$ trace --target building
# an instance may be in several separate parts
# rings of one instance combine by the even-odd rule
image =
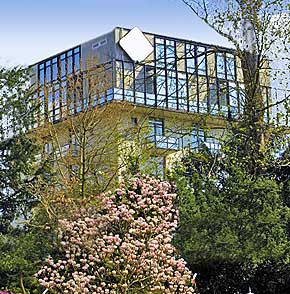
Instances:
[[[106,109],[103,114],[114,109],[122,126],[128,128],[136,126],[147,126],[148,130],[146,137],[154,146],[154,156],[158,161],[159,170],[163,169],[171,155],[184,147],[195,148],[202,142],[212,151],[217,151],[220,147],[219,140],[225,131],[227,121],[238,119],[243,110],[244,96],[243,76],[240,62],[236,57],[234,51],[223,47],[149,33],[143,33],[137,27],[131,30],[117,27],[113,31],[41,61],[31,66],[35,75],[34,80],[38,88],[37,98],[42,105],[38,121],[39,125],[44,125],[46,121],[56,124],[72,116],[76,117],[91,108]],[[263,89],[266,97],[270,97],[269,76],[263,72],[265,83]],[[69,143],[64,140],[62,150],[69,149]],[[268,109],[264,119],[269,120],[272,114]],[[109,120],[115,119],[113,114]]]

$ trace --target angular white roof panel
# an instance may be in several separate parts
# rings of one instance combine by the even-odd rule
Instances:
[[[142,61],[154,50],[153,46],[151,44],[139,28],[135,27],[127,33],[119,42],[120,46],[122,47],[132,60],[136,61],[134,62]]]

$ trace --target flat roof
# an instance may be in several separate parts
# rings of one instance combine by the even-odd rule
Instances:
[[[171,36],[158,34],[150,32],[143,31],[141,30],[144,34],[149,34],[155,36],[155,37],[164,38],[171,40],[191,43],[196,45],[200,45],[204,47],[211,47],[220,49],[224,51],[228,51],[231,52],[235,51],[235,49],[214,44],[201,42],[188,39],[185,39]],[[127,28],[118,26],[113,29],[113,30],[98,36],[82,43],[76,45],[67,49],[61,51],[46,58],[32,64],[32,65],[29,66],[32,67],[38,64],[46,61],[64,53],[81,45],[94,40],[95,39],[104,36],[113,32],[117,29],[127,30],[129,31],[133,28]]]

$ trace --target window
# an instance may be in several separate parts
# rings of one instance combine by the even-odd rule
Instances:
[[[146,66],[146,78],[145,76],[146,92],[148,94],[155,94],[154,87],[154,68],[150,66]]]
[[[52,63],[52,81],[56,81],[58,76],[58,67],[57,58],[53,58]]]
[[[198,74],[201,75],[206,75],[206,48],[204,47],[200,47],[200,45],[197,49],[197,62]]]
[[[49,155],[53,153],[54,149],[53,151],[53,144],[50,142],[46,143],[45,142],[44,149],[45,154]]]
[[[219,89],[218,93],[219,105],[219,110],[222,114],[227,115],[228,113],[228,82],[224,81],[219,81]]]
[[[162,39],[157,38],[156,41],[155,53],[156,55],[156,66],[160,67],[164,67],[165,65],[165,53],[164,44],[164,40]]]
[[[136,117],[131,117],[131,125],[133,126],[137,126],[138,125],[138,121]]]
[[[164,135],[164,121],[161,119],[150,118],[149,121],[149,125],[150,131],[149,138],[152,138],[153,141],[156,142]]]
[[[167,83],[168,103],[168,107],[171,108],[176,109],[177,107],[177,98],[176,81],[175,72],[168,72],[167,79]]]
[[[132,98],[134,94],[134,83],[135,85],[134,76],[134,70],[133,65],[132,63],[124,62],[124,88],[125,100],[133,101],[132,100]]]
[[[216,79],[210,79],[209,90],[209,110],[210,114],[217,114],[218,112],[218,88]]]
[[[187,71],[190,73],[194,73],[195,71],[195,50],[194,45],[190,44],[186,44],[186,51],[185,55],[186,57]]]
[[[174,41],[168,40],[166,40],[166,63],[167,69],[169,69],[174,70],[176,66],[175,62],[176,60],[175,44]]]
[[[66,77],[66,56],[67,55],[63,54],[61,56],[61,77],[64,78]]]
[[[52,62],[48,61],[45,63],[46,75],[46,83],[50,83],[51,81],[51,63]]]
[[[230,112],[232,117],[236,117],[238,114],[238,94],[237,87],[235,83],[229,83],[229,100]]]
[[[216,63],[217,77],[221,79],[234,80],[235,80],[235,59],[234,55],[229,53],[225,53],[219,52],[220,53],[216,53]]]
[[[216,56],[216,60],[217,76],[218,78],[225,79],[225,57],[223,53],[217,53]]]
[[[186,110],[187,110],[187,101],[188,103],[187,95],[186,78],[185,74],[181,73],[178,73],[178,90],[177,88],[178,94],[178,105],[179,109]]]
[[[44,84],[44,69],[43,64],[41,69],[40,67],[39,74],[39,82],[40,86],[43,86]]]
[[[81,65],[80,64],[80,47],[78,47],[74,49],[74,67],[75,71],[78,71],[79,70]]]
[[[206,138],[206,139],[204,143],[207,148],[208,148],[211,153],[216,153],[221,149],[221,145],[220,141],[217,138],[213,137],[210,137]]]
[[[221,144],[217,136],[205,136],[204,130],[202,129],[193,129],[192,134],[192,146],[191,144],[192,149],[196,149],[198,148],[203,144],[206,146],[211,153],[215,153],[219,151],[221,148]]]
[[[73,61],[72,50],[70,50],[69,52],[68,50],[67,57],[67,74],[69,74],[73,73]]]
[[[165,74],[164,76],[162,72],[160,76],[159,74],[156,79],[157,81],[157,94],[160,95],[165,95],[166,93],[166,81]]]
[[[142,65],[137,65],[135,69],[135,89],[136,93],[139,92],[138,94],[143,97],[144,97],[145,85],[144,85],[145,80],[144,73],[145,75],[144,66]]]
[[[80,47],[78,46],[66,52],[51,58],[45,61],[38,64],[38,83],[40,87],[39,89],[38,96],[39,101],[42,103],[39,118],[38,117],[40,123],[44,118],[44,113],[52,121],[57,121],[67,113],[66,109],[67,101],[67,78],[69,74],[76,74],[76,71],[80,69]],[[79,91],[75,88],[70,94],[70,99],[73,100],[73,96],[75,95],[74,91]]]
[[[70,145],[71,151],[72,156],[78,156],[80,151],[80,147],[79,140],[76,135],[72,134],[71,137]]]
[[[146,73],[145,81],[146,99],[146,104],[154,106],[155,104],[155,87],[154,82],[155,84],[154,68],[150,66],[146,66],[145,69],[145,75]]]
[[[192,132],[192,142],[191,146],[194,150],[195,149],[199,147],[201,143],[205,142],[205,137],[204,130],[202,129],[193,129]]]
[[[235,58],[233,54],[226,53],[226,63],[227,79],[230,80],[235,80],[236,78],[235,62]]]

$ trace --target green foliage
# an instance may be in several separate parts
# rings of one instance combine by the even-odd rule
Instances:
[[[233,293],[233,291],[242,291],[246,285],[251,286],[255,283],[252,279],[262,266],[269,263],[269,258],[275,263],[289,264],[289,240],[288,235],[289,209],[284,200],[285,192],[285,184],[278,180],[273,170],[274,154],[270,147],[265,152],[259,163],[259,169],[253,169],[248,162],[249,158],[243,148],[244,144],[241,133],[231,134],[221,154],[211,154],[205,149],[198,152],[187,152],[175,167],[170,177],[176,184],[179,199],[180,221],[179,229],[175,237],[175,242],[184,257],[191,266],[192,270],[200,273],[200,287],[201,293]]]
[[[19,68],[11,69],[0,69],[0,91],[1,95],[0,120],[0,128],[1,132],[0,145],[0,224],[0,232],[5,233],[12,221],[20,215],[25,218],[38,199],[29,191],[29,186],[33,181],[34,177],[37,173],[37,168],[35,164],[35,156],[39,152],[39,148],[31,135],[27,132],[35,122],[37,107],[34,101],[32,88],[29,85],[29,74],[28,70]]]
[[[25,289],[29,289],[32,291],[26,293],[38,293],[39,285],[34,276],[35,271],[39,268],[44,259],[51,250],[50,246],[51,242],[49,238],[50,234],[49,234],[43,230],[39,230],[38,228],[30,229],[21,227],[23,228],[15,228],[10,230],[8,234],[0,235],[0,285],[15,291],[20,288],[22,283]]]
[[[28,69],[16,68],[8,69],[0,68],[0,132],[1,136],[0,141],[0,186],[0,286],[10,290],[18,291],[19,287],[24,294],[24,288],[28,287],[32,289],[34,283],[33,274],[41,259],[45,254],[49,247],[45,240],[47,239],[46,234],[43,230],[39,230],[37,222],[33,224],[36,228],[32,227],[29,222],[32,215],[32,210],[38,203],[38,195],[31,190],[32,185],[41,177],[45,174],[45,170],[44,165],[37,161],[36,156],[40,154],[42,146],[39,145],[31,129],[35,125],[38,109],[37,102],[34,97],[34,90],[30,85],[30,77]]]

